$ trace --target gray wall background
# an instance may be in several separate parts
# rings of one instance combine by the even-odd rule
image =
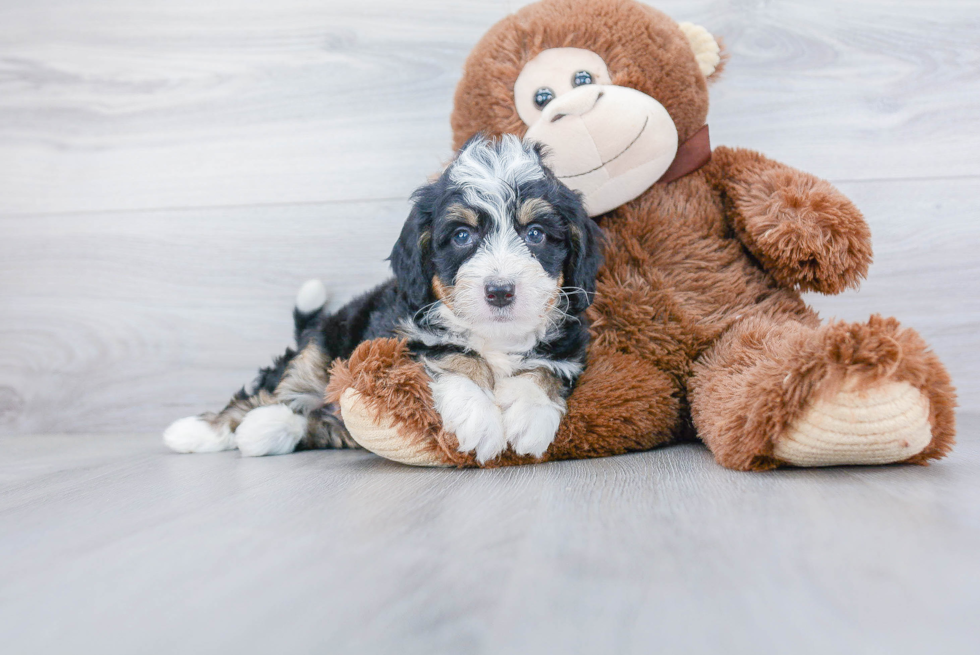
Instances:
[[[0,5],[0,433],[158,432],[172,419],[219,406],[289,341],[291,299],[302,280],[320,276],[343,298],[384,278],[384,259],[407,212],[407,195],[449,156],[451,95],[466,53],[489,26],[523,2],[480,1],[178,0],[165,3],[104,0],[1,0]],[[713,86],[710,122],[714,145],[746,146],[832,181],[862,208],[873,231],[877,261],[861,291],[810,299],[824,316],[860,320],[875,312],[894,315],[922,332],[951,369],[964,410],[980,410],[980,127],[980,3],[954,0],[776,2],[664,0],[655,4],[677,19],[698,22],[723,38],[732,59],[721,81]]]

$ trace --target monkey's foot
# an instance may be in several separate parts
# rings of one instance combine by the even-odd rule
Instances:
[[[833,396],[815,401],[774,444],[774,456],[792,465],[808,467],[850,464],[877,465],[905,461],[922,452],[932,441],[932,427],[929,421],[929,402],[926,396],[907,382],[886,381],[882,384],[863,389],[849,389],[847,385]]]
[[[389,415],[372,411],[358,391],[348,387],[342,394],[339,401],[345,425],[360,446],[384,458],[401,463],[416,466],[440,467],[453,465],[442,457],[440,452],[421,440],[406,438],[404,429],[399,429]]]

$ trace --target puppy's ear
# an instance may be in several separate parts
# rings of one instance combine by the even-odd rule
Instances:
[[[603,260],[604,235],[599,227],[588,215],[577,193],[562,186],[564,193],[559,195],[561,200],[556,208],[565,219],[568,227],[566,236],[567,246],[569,254],[565,264],[564,279],[569,305],[567,312],[573,315],[581,313],[591,305],[596,289],[596,277]]]
[[[431,229],[432,225],[432,184],[418,190],[413,196],[413,208],[388,259],[397,281],[398,289],[413,306],[420,307],[434,300],[431,287],[432,267]]]

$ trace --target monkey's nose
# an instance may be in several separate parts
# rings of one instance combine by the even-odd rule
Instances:
[[[581,116],[592,110],[603,95],[602,85],[583,85],[561,95],[548,103],[543,111],[543,118],[553,123],[569,115],[574,116]]]
[[[515,284],[511,282],[500,280],[490,280],[485,283],[485,298],[487,303],[496,307],[504,307],[511,304],[514,300],[515,296]]]

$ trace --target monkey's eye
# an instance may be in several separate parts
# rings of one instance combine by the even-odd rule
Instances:
[[[472,234],[470,230],[465,228],[460,228],[453,234],[452,241],[453,244],[458,247],[465,247],[471,244],[472,240]]]
[[[544,108],[555,96],[554,92],[550,89],[546,87],[542,87],[535,92],[534,101],[535,105],[540,109]]]
[[[535,225],[529,227],[524,236],[525,241],[530,245],[538,245],[544,242],[546,235],[543,229]]]
[[[584,85],[593,84],[594,80],[592,74],[587,71],[583,70],[575,73],[573,77],[572,83],[573,87],[576,87]]]

